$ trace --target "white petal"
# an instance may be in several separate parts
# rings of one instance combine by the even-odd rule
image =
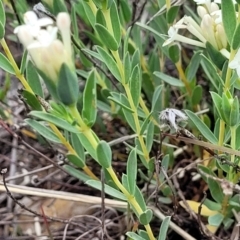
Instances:
[[[239,78],[240,76],[240,64],[236,70],[237,70],[237,74]]]
[[[46,17],[47,18],[42,18],[38,20],[36,24],[41,27],[44,26],[51,25],[55,22],[50,18]]]
[[[24,16],[24,22],[27,24],[31,25],[35,24],[38,20],[38,18],[35,12],[31,11],[29,11],[25,13]]]
[[[234,60],[230,62],[228,66],[229,66],[230,69],[236,69],[239,65],[238,61]]]

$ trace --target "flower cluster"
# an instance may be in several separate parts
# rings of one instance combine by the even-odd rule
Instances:
[[[57,17],[56,26],[54,25],[54,21],[50,18],[47,17],[39,19],[33,11],[29,11],[24,14],[24,19],[25,25],[18,26],[14,31],[17,35],[20,41],[28,51],[31,59],[39,70],[45,74],[48,78],[55,82],[57,81],[60,68],[63,63],[66,63],[70,69],[74,69],[74,65],[72,59],[71,41],[70,32],[70,16],[66,13],[59,13]],[[61,33],[62,41],[57,39],[57,35],[58,29]]]
[[[179,110],[171,108],[168,108],[160,112],[159,117],[160,122],[178,132],[179,126],[180,128],[181,123],[186,123],[187,119],[188,121],[188,116],[187,118],[186,114]]]
[[[211,0],[195,0],[195,2],[200,5],[197,8],[198,15],[202,19],[199,25],[193,18],[189,16],[185,16],[179,21],[169,29],[168,33],[169,39],[167,39],[163,45],[167,45],[175,41],[183,42],[192,45],[203,47],[205,47],[206,42],[211,43],[213,47],[219,50],[226,49],[227,45],[227,38],[222,24],[221,11],[218,5],[219,1],[211,2]],[[181,29],[186,29],[193,35],[198,39],[194,40],[181,35],[177,32]]]

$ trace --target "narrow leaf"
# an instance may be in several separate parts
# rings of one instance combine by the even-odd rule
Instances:
[[[121,25],[120,23],[118,11],[115,1],[113,1],[110,8],[110,13],[111,23],[113,27],[113,29],[114,37],[118,45],[119,46],[121,38]]]
[[[86,118],[86,122],[87,122],[89,127],[90,127],[95,123],[97,114],[97,106],[96,100],[97,102],[96,95],[96,85],[95,72],[93,69],[89,75],[87,80],[86,83],[83,94],[83,106],[82,115],[85,120]]]
[[[118,68],[117,64],[111,55],[102,48],[98,46],[97,45],[97,50],[101,57],[101,61],[105,63],[109,70],[118,81],[121,82],[121,75]]]
[[[100,141],[98,145],[96,150],[97,156],[98,161],[103,168],[109,168],[111,166],[112,156],[112,152],[110,147],[108,143],[104,141]]]
[[[104,185],[104,189],[105,193],[111,196],[113,196],[113,197],[121,200],[126,201],[126,197],[119,191],[105,184]],[[92,187],[101,191],[102,189],[102,183],[96,180],[90,180],[86,181],[86,184]]]
[[[133,100],[135,107],[138,107],[141,91],[141,83],[140,70],[139,65],[136,65],[133,70],[132,74],[130,78],[130,89]]]
[[[158,239],[159,240],[165,240],[167,237],[167,232],[169,227],[171,216],[166,216],[163,220],[161,225],[159,234]]]
[[[235,31],[237,20],[235,8],[234,4],[232,0],[223,0],[225,1],[221,1],[222,19],[225,32],[226,33],[229,44],[233,43],[232,42],[233,36]]]
[[[54,124],[60,128],[67,130],[67,131],[75,133],[76,132],[76,128],[72,125],[66,121],[60,118],[53,115],[53,114],[37,111],[31,111],[30,114],[31,115],[40,119]]]
[[[78,88],[78,80],[76,75],[74,71],[70,70],[70,69],[67,64],[63,63],[60,69],[59,75],[59,79],[57,85],[57,90],[59,98],[63,104],[67,105],[67,106],[75,104],[78,98],[79,89]]]
[[[15,74],[15,72],[11,64],[7,58],[1,53],[0,54],[0,68],[1,68],[5,71],[12,74]]]
[[[136,149],[132,149],[129,155],[127,163],[127,177],[130,194],[133,195],[135,194],[136,181],[137,173],[137,160]]]
[[[183,82],[178,79],[175,78],[165,74],[164,73],[155,71],[153,74],[157,77],[161,79],[165,82],[171,85],[172,86],[180,87],[184,87],[184,86]]]
[[[105,46],[111,50],[116,51],[117,51],[117,50],[119,46],[117,42],[108,30],[107,28],[97,23],[95,24],[95,28],[102,42]]]
[[[25,119],[24,121],[35,130],[41,135],[45,138],[53,142],[60,143],[61,143],[60,139],[58,138],[54,132],[44,125],[40,123],[35,120],[31,119]]]
[[[189,110],[185,110],[185,112],[188,116],[189,118],[198,129],[203,136],[209,141],[214,144],[218,144],[218,139],[216,137],[207,126],[207,125],[200,120],[199,117],[197,117],[194,113]]]
[[[42,86],[40,80],[38,73],[36,69],[32,63],[31,61],[28,61],[26,72],[26,74],[27,80],[33,91],[35,93],[41,97],[43,98],[44,97],[43,94]]]

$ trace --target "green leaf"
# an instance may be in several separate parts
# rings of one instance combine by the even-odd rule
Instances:
[[[117,64],[111,55],[102,48],[98,46],[95,48],[97,48],[97,52],[99,53],[101,57],[101,61],[105,63],[107,67],[114,77],[120,82],[121,82],[121,75],[118,68]]]
[[[87,17],[92,27],[94,27],[96,18],[95,17],[94,13],[93,13],[91,8],[89,4],[87,2],[83,1],[81,1],[85,12],[85,14]]]
[[[137,160],[136,149],[132,149],[129,155],[127,163],[127,172],[128,188],[131,195],[134,195],[135,193],[136,186],[137,168]]]
[[[22,93],[22,95],[27,104],[32,107],[32,109],[41,111],[42,109],[42,107],[35,95],[34,95],[26,90],[23,90]]]
[[[81,180],[82,181],[86,182],[87,180],[91,180],[91,177],[90,177],[86,174],[81,171],[80,171],[73,167],[69,165],[64,165],[63,168],[72,176],[76,178]]]
[[[220,214],[222,213],[218,213],[212,216],[209,216],[208,219],[208,223],[213,226],[219,227],[221,224],[224,218],[224,215]]]
[[[130,22],[132,14],[130,3],[129,5],[128,2],[124,0],[120,0],[119,3],[120,1],[120,5],[122,12],[125,22]]]
[[[106,22],[102,9],[99,8],[97,11],[96,16],[96,23],[97,23],[105,27],[107,26]]]
[[[205,56],[201,54],[201,64],[208,78],[211,81],[217,92],[219,88],[219,86],[224,86],[224,83],[217,70],[216,67],[214,67],[213,63]]]
[[[196,51],[198,52],[195,52],[191,59],[189,64],[188,66],[187,77],[188,81],[191,81],[196,75],[197,70],[198,70],[201,59],[200,56],[201,51]]]
[[[5,29],[2,23],[0,21],[0,40],[4,38],[5,34]]]
[[[137,234],[133,232],[127,232],[126,235],[132,239],[130,240],[145,240],[147,239],[143,238]]]
[[[15,72],[12,66],[12,65],[8,59],[1,53],[0,54],[0,68],[7,72],[12,74],[15,75]],[[1,33],[1,28],[0,31]]]
[[[25,50],[24,51],[21,62],[20,70],[21,74],[24,74],[26,68],[27,60],[28,52],[29,51]]]
[[[134,118],[132,113],[124,108],[121,110],[123,110],[124,116],[126,120],[130,126],[133,130],[135,133],[136,131],[136,127]],[[129,104],[128,100],[125,95],[122,94],[120,95],[122,104],[128,107],[129,108],[130,108],[130,104]]]
[[[239,122],[239,101],[237,96],[236,95],[231,106],[230,119],[230,126],[234,126],[238,124]]]
[[[224,64],[227,59],[223,56],[219,50],[214,48],[208,41],[206,44],[206,49],[210,57],[210,58],[215,65],[221,70],[222,70]]]
[[[85,161],[85,154],[84,149],[80,140],[78,134],[74,133],[71,133],[71,142],[74,149],[77,153],[79,157],[79,158],[83,160],[84,163]]]
[[[46,121],[52,123],[60,128],[67,130],[67,131],[75,133],[78,130],[75,127],[66,121],[49,113],[37,111],[32,111],[31,110],[30,115]]]
[[[146,146],[149,153],[151,150],[154,138],[154,123],[151,121],[150,121],[147,128],[146,137]]]
[[[43,98],[44,97],[41,83],[39,78],[38,73],[35,67],[32,63],[31,61],[28,61],[26,72],[26,77],[28,82],[34,93],[38,95]]]
[[[35,130],[41,135],[45,138],[53,142],[60,143],[61,143],[60,139],[57,136],[53,131],[44,125],[40,123],[35,120],[31,119],[25,119],[24,121]]]
[[[223,93],[222,98],[222,107],[224,118],[226,123],[230,124],[230,118],[231,106],[230,101],[232,100],[228,99],[228,98],[226,94],[227,93]]]
[[[145,119],[141,126],[140,135],[143,135],[147,127],[148,127],[148,123],[150,119],[152,116],[152,112],[148,115],[147,119],[146,117]]]
[[[119,18],[118,11],[115,1],[113,1],[110,8],[110,15],[111,23],[113,27],[113,29],[114,37],[116,41],[118,46],[119,46],[121,39],[121,27]]]
[[[140,206],[143,211],[144,211],[148,208],[146,208],[146,204],[142,193],[138,187],[136,185],[135,192],[135,196],[136,200]]]
[[[240,36],[240,24],[238,24],[236,29],[235,30],[232,41],[232,45],[231,43],[233,50],[237,50],[238,49],[240,45],[240,40],[239,42]]]
[[[117,42],[114,37],[108,30],[107,28],[97,23],[95,24],[95,28],[103,44],[108,48],[113,51],[117,51],[117,50],[119,46]]]
[[[214,106],[217,111],[219,118],[224,119],[225,119],[223,114],[222,105],[222,100],[221,95],[220,97],[217,93],[210,91],[211,96],[213,100]]]
[[[111,96],[107,98],[113,101],[121,106],[128,111],[132,113],[134,112],[130,107],[128,101],[126,106],[124,103],[121,99],[123,94],[119,94],[114,92],[111,92],[112,98]]]
[[[132,64],[132,71],[135,67],[135,66],[139,65],[140,61],[141,63],[140,58],[140,52],[138,48],[137,48],[134,53],[132,57],[132,61],[131,66]]]
[[[93,158],[93,159],[97,160],[97,154],[95,149],[92,145],[90,141],[86,137],[83,133],[79,133],[78,136],[81,142],[81,143],[86,150]],[[76,130],[75,131],[76,133]]]
[[[86,165],[85,164],[84,160],[77,156],[73,154],[67,154],[67,157],[70,162],[76,166],[80,168],[82,168]]]
[[[61,12],[67,12],[67,8],[66,5],[65,5],[63,0],[53,0],[53,11],[54,15],[56,15]]]
[[[153,94],[152,101],[152,106],[151,110],[153,113],[156,109],[157,108],[158,110],[158,106],[156,105],[160,105],[160,100],[161,94],[163,87],[163,85],[160,85],[156,87]]]
[[[126,197],[119,191],[105,184],[104,185],[104,189],[105,193],[113,197],[121,200],[126,201]],[[90,180],[86,181],[86,184],[92,187],[101,191],[102,191],[102,183],[96,180]]]
[[[185,110],[186,115],[187,114],[189,118],[197,128],[204,137],[210,142],[214,144],[218,144],[218,139],[216,137],[207,126],[206,124],[199,119],[199,117],[197,117],[194,113],[189,110]]]
[[[170,58],[173,63],[177,63],[179,61],[180,57],[180,50],[178,44],[174,44],[170,46],[169,45],[168,50],[169,56]]]
[[[223,191],[220,185],[216,180],[209,178],[208,177],[207,183],[208,181],[209,189],[211,193],[212,198],[218,203],[222,203],[223,199],[224,201],[224,196]]]
[[[172,24],[176,18],[179,10],[179,6],[171,6],[167,13],[167,22],[168,24]]]
[[[124,187],[124,189],[125,187],[128,192],[129,190],[129,186],[128,182],[127,175],[123,173],[122,176],[122,184]]]
[[[88,126],[90,127],[95,123],[97,114],[97,106],[96,89],[96,85],[95,72],[93,69],[89,75],[87,79],[83,94],[83,104],[82,115],[84,120],[86,120]]]
[[[223,0],[225,1],[221,1],[222,19],[223,24],[224,28],[229,44],[231,44],[233,39],[233,37],[236,27],[237,19],[236,14],[235,7],[232,0]]]
[[[136,65],[133,70],[130,79],[130,89],[133,100],[135,107],[138,107],[141,91],[141,78],[139,65]]]
[[[131,71],[132,66],[131,65],[130,56],[128,51],[125,55],[124,60],[124,64],[123,62],[124,68],[125,84],[126,84],[130,81]]]
[[[108,143],[104,141],[100,141],[98,145],[96,150],[97,156],[98,161],[103,168],[109,168],[111,166],[112,158],[112,152],[110,147]]]
[[[145,240],[150,240],[150,239],[147,232],[143,230],[139,229],[138,232],[139,236],[143,237]]]
[[[193,90],[192,97],[192,104],[195,105],[199,104],[202,99],[202,87],[201,85],[197,85]]]
[[[158,239],[159,240],[165,240],[167,237],[167,233],[170,223],[171,216],[166,216],[163,220],[161,225],[159,234]]]
[[[141,224],[145,225],[149,224],[152,219],[153,213],[151,209],[148,209],[143,212],[145,213],[143,213],[139,216],[139,220]]]
[[[50,77],[46,75],[47,74],[39,69],[37,69],[37,70],[39,74],[43,80],[48,90],[48,91],[53,99],[59,101],[59,97],[57,93],[57,89],[56,85],[57,83],[50,78]]]
[[[5,27],[6,21],[5,10],[2,0],[0,0],[0,22],[2,25],[4,29]],[[2,38],[1,36],[0,39]]]
[[[169,158],[170,160],[169,154],[168,154],[164,156],[161,163],[161,167],[167,171],[169,166]],[[162,183],[166,177],[164,173],[163,172],[162,170],[159,175],[159,178]]]
[[[165,82],[171,85],[172,86],[180,87],[184,87],[184,86],[183,82],[178,79],[175,78],[165,74],[164,73],[155,71],[153,74],[157,77],[161,79]]]
[[[60,69],[57,86],[57,90],[58,96],[61,102],[66,105],[69,106],[75,104],[77,101],[79,92],[78,81],[77,76],[74,71],[70,70],[70,69],[66,63],[63,63]]]

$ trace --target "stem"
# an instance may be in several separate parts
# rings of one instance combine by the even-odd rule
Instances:
[[[230,83],[232,71],[233,70],[228,67],[227,71],[225,84],[224,88],[224,92],[225,92],[230,89]],[[230,63],[233,59],[236,53],[236,50],[233,50],[231,49],[229,60]]]
[[[99,139],[98,141],[97,141],[91,129],[86,125],[77,109],[76,105],[72,105],[74,106],[69,106],[69,109],[73,117],[78,123],[81,128],[81,131],[88,140],[95,150],[97,147]]]
[[[1,44],[7,57],[11,64],[14,70],[16,76],[20,81],[26,90],[32,94],[35,95],[30,86],[26,80],[23,75],[20,71],[12,55],[4,38],[3,37],[0,41]]]
[[[139,216],[144,213],[143,212],[143,211],[133,195],[132,195],[126,190],[117,177],[112,167],[110,167],[106,169],[112,178],[114,182],[117,186],[123,193],[127,198],[128,202],[132,205],[138,214]],[[151,240],[155,240],[155,238],[149,225],[149,224],[145,225],[144,225],[149,237]]]
[[[220,120],[220,124],[219,129],[220,127],[219,131],[218,144],[220,146],[222,146],[224,142],[225,127],[225,123],[221,118]],[[221,177],[219,178],[223,177],[223,173],[222,169],[219,168],[218,171],[218,177]]]
[[[236,149],[236,133],[237,125],[236,125],[232,127],[230,127],[231,135],[231,147],[232,149]],[[234,179],[235,175],[236,175],[232,166],[230,166],[229,175],[229,179],[230,181],[234,181]],[[235,161],[235,155],[231,155],[231,162],[234,163]]]
[[[180,80],[184,83],[185,86],[189,96],[190,98],[192,95],[192,89],[190,87],[189,83],[186,78],[185,74],[182,68],[182,65],[180,61],[179,61],[175,64],[178,71]]]

